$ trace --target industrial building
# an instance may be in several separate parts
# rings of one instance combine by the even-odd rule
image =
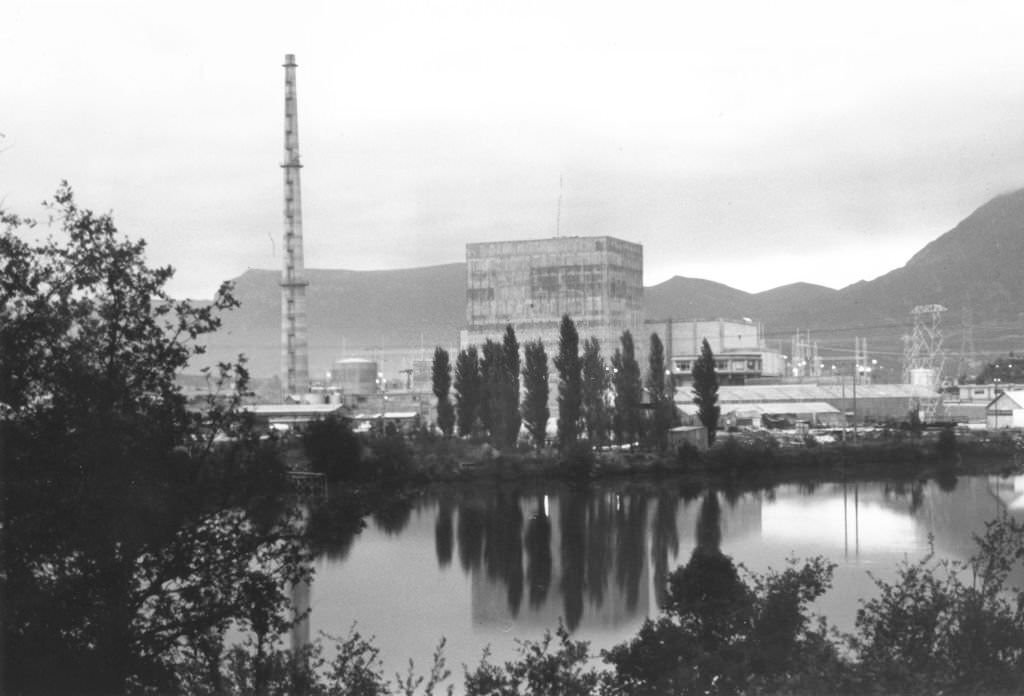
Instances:
[[[748,319],[738,321],[725,319],[703,320],[647,320],[644,325],[645,334],[657,333],[663,344],[673,382],[677,387],[691,384],[693,364],[700,354],[703,340],[707,340],[716,360],[716,370],[721,384],[744,384],[753,378],[772,377],[781,378],[785,373],[785,357],[778,352],[768,347],[761,324]]]
[[[765,421],[774,417],[828,427],[851,423],[880,422],[905,419],[912,403],[930,398],[934,394],[930,388],[918,385],[902,384],[856,384],[851,380],[835,384],[771,384],[721,386],[718,393],[723,423],[729,425],[761,427]],[[681,413],[691,421],[696,417],[697,409],[689,389],[677,389],[676,404]]]
[[[568,314],[575,322],[582,342],[593,335],[599,339],[603,354],[610,355],[624,330],[631,330],[639,345],[643,326],[643,247],[638,244],[607,236],[592,237],[558,237],[546,239],[467,244],[467,328],[460,333],[461,348],[482,344],[488,339],[500,340],[507,324],[513,324],[520,343],[541,338],[550,356],[556,351],[562,316]]]
[[[996,430],[1012,428],[1017,429],[1024,428],[1024,389],[1014,391],[1005,391],[995,398],[988,406],[986,410],[986,422],[988,430]]]

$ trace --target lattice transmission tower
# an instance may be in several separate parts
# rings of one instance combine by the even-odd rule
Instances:
[[[968,303],[963,308],[961,314],[961,343],[957,371],[957,378],[969,376],[975,367],[976,355],[973,328],[973,312],[968,295]]]
[[[911,311],[914,324],[912,334],[904,337],[903,383],[929,387],[929,396],[913,397],[910,408],[917,406],[925,420],[933,419],[941,399],[940,389],[945,359],[941,321],[942,314],[947,311],[946,307],[936,304],[915,306]]]

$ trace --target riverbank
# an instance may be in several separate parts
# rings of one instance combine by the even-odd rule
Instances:
[[[498,451],[486,443],[455,439],[386,437],[368,442],[353,476],[331,482],[331,497],[345,499],[345,513],[325,526],[351,531],[362,515],[385,510],[399,500],[433,485],[456,483],[523,482],[537,483],[566,481],[578,484],[613,479],[646,479],[677,478],[695,490],[710,488],[741,490],[763,489],[789,483],[814,485],[826,483],[879,479],[902,481],[934,480],[944,487],[955,486],[957,477],[975,475],[1009,475],[1024,472],[1024,454],[1020,442],[1008,437],[968,437],[898,438],[820,443],[813,441],[781,441],[766,433],[723,434],[711,449],[701,452],[687,445],[665,453],[644,449],[603,448],[595,451],[582,442],[562,452],[554,448]],[[290,452],[290,461],[309,466],[298,446]]]
[[[882,475],[920,476],[1010,473],[1024,471],[1024,448],[1012,438],[974,438],[962,441],[947,438],[872,440],[784,445],[769,434],[723,434],[714,447],[702,452],[685,445],[673,451],[660,452],[647,449],[606,448],[594,450],[582,442],[563,452],[555,449],[499,451],[486,444],[454,439],[411,442],[411,466],[396,477],[395,483],[424,483],[478,480],[551,479],[583,480],[638,475],[684,475],[713,482],[767,478],[781,482],[814,478],[841,479],[860,476],[875,477]]]

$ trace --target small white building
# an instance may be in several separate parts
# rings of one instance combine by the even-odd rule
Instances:
[[[1004,392],[991,401],[986,408],[986,425],[989,430],[995,430],[1013,428],[1019,428],[1024,429],[1024,390],[1015,390]]]

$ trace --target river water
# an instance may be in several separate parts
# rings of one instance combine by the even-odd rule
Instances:
[[[461,682],[461,664],[476,665],[486,644],[497,662],[514,656],[517,638],[537,638],[563,621],[576,639],[589,640],[595,652],[630,638],[646,617],[656,616],[667,573],[687,562],[695,546],[698,515],[706,493],[670,479],[654,481],[614,481],[586,485],[469,484],[436,489],[367,522],[367,526],[346,549],[319,557],[309,597],[312,608],[309,633],[345,636],[353,624],[380,648],[387,675],[405,671],[411,658],[423,673],[441,636],[447,639],[445,654],[457,682]],[[813,608],[843,630],[853,629],[859,599],[874,594],[872,575],[891,581],[901,560],[919,560],[933,543],[937,556],[964,560],[974,552],[972,536],[1003,511],[1024,520],[1024,477],[975,476],[943,481],[832,483],[815,486],[781,485],[769,490],[741,493],[714,491],[720,505],[721,551],[755,572],[783,568],[787,558],[821,555],[837,564],[832,589]]]

